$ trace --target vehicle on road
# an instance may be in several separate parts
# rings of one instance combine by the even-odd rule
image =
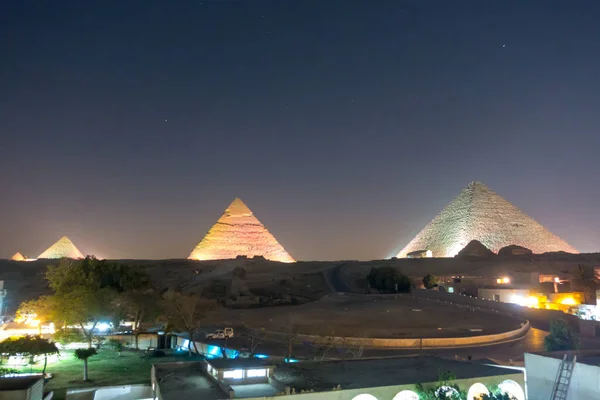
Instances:
[[[211,333],[206,334],[206,339],[219,340],[233,338],[234,334],[233,328],[223,328],[225,329],[220,329],[215,331]]]

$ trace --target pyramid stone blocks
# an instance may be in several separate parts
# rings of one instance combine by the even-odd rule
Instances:
[[[261,256],[268,260],[283,262],[291,262],[295,261],[278,242],[274,237],[253,214],[251,210],[237,197],[229,206],[217,222],[209,231],[202,240],[193,250],[187,259],[200,260],[234,259],[240,256],[245,256],[249,258]]]
[[[578,251],[560,238],[553,234],[540,224],[513,205],[481,183],[477,182],[472,182],[399,253],[397,257],[406,257],[410,252],[428,250],[432,252],[433,257],[453,257],[472,240],[477,240],[489,249],[496,253],[503,247],[510,245],[517,245],[530,249],[535,253],[562,251],[570,253],[578,253]]]
[[[64,236],[45,251],[39,255],[38,259],[55,259],[64,258],[81,259],[85,257],[83,255],[68,237]]]

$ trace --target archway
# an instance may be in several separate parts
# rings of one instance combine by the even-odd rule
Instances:
[[[472,385],[469,389],[467,395],[467,400],[481,400],[482,396],[486,394],[489,394],[489,391],[486,386],[481,383],[477,382]]]
[[[393,400],[419,400],[419,397],[417,393],[413,391],[409,390],[402,390],[394,396]]]
[[[525,395],[523,390],[520,385],[516,382],[511,380],[505,380],[497,386],[502,392],[507,394],[513,397],[517,400],[525,400]]]
[[[352,400],[378,400],[375,396],[368,394],[361,394],[359,395],[354,397]]]

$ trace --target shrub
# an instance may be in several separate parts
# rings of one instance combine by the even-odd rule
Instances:
[[[65,328],[56,331],[53,336],[53,340],[64,346],[73,343],[82,343],[87,341],[86,337],[83,334],[80,330],[71,328]]]
[[[570,327],[566,321],[559,319],[551,321],[550,326],[550,333],[544,340],[544,347],[546,351],[560,351],[573,350],[579,348],[579,339],[577,333]]]
[[[437,286],[437,281],[436,277],[430,274],[427,274],[423,279],[423,283],[425,288],[427,289],[431,289]]]
[[[380,291],[389,293],[392,292],[410,292],[411,288],[411,283],[409,278],[405,275],[401,274],[391,267],[383,267],[379,268],[372,268],[366,279],[371,287]]]

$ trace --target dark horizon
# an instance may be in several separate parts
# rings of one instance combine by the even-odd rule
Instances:
[[[28,1],[8,1],[0,4],[0,54],[5,55],[0,69],[0,184],[4,190],[0,210],[0,256],[10,258],[17,250],[33,258],[63,236],[68,236],[83,253],[109,258],[165,259],[186,257],[234,198],[239,196],[296,260],[381,259],[402,248],[472,180],[483,183],[583,253],[600,251],[599,171],[600,85],[596,75],[600,68],[600,2],[507,1],[502,3],[397,1],[350,2],[340,1],[207,1],[179,4],[151,0],[146,2],[87,4],[69,0],[58,5]]]

